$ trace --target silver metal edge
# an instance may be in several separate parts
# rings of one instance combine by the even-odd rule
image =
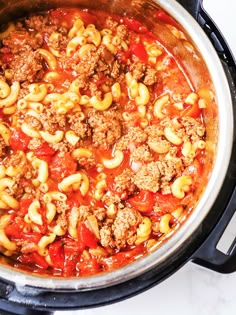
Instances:
[[[65,291],[70,290],[92,290],[110,286],[129,280],[146,272],[171,257],[181,246],[197,229],[210,210],[220,190],[227,171],[228,164],[231,156],[233,132],[233,117],[231,97],[227,79],[220,61],[216,52],[209,40],[199,25],[185,9],[174,0],[156,0],[155,2],[159,5],[177,20],[183,27],[200,51],[210,73],[216,92],[217,103],[220,104],[219,108],[219,114],[220,118],[219,123],[218,151],[213,171],[206,189],[199,202],[196,208],[188,219],[179,230],[177,230],[173,236],[159,248],[150,255],[127,266],[111,272],[86,278],[66,279],[49,278],[46,276],[29,275],[15,270],[10,270],[10,278],[9,275],[9,268],[1,265],[1,278],[8,279],[16,284],[20,292],[25,285],[37,288],[42,288],[50,290],[61,290]]]

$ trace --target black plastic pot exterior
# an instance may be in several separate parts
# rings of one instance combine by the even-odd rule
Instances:
[[[202,265],[221,272],[231,272],[236,270],[236,256],[234,251],[228,255],[224,255],[216,249],[216,245],[224,230],[234,213],[236,208],[236,198],[235,194],[236,178],[236,148],[235,143],[236,135],[234,129],[233,142],[233,150],[226,174],[224,180],[217,197],[199,226],[177,250],[172,253],[168,260],[164,260],[146,271],[126,281],[122,281],[106,287],[90,290],[71,290],[71,288],[66,289],[36,288],[30,285],[20,285],[4,277],[0,282],[0,308],[2,308],[16,314],[37,314],[36,311],[42,311],[46,315],[46,311],[48,312],[56,310],[75,309],[94,307],[116,302],[140,293],[156,285],[175,272],[185,263],[191,260]],[[227,78],[231,93],[233,108],[234,112],[236,108],[236,65],[231,53],[223,37],[215,25],[202,7],[202,1],[186,0],[177,1],[196,19],[211,41],[223,65]],[[24,282],[27,284],[27,276]]]

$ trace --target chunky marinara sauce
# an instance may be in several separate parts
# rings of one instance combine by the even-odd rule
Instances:
[[[205,165],[205,128],[202,117],[206,102],[191,85],[191,81],[183,70],[180,60],[176,60],[165,44],[144,25],[131,17],[120,17],[97,11],[61,8],[22,19],[9,25],[8,29],[0,34],[0,243],[0,251],[14,267],[35,272],[67,277],[90,275],[119,268],[139,258],[163,241],[176,230],[195,204],[197,187],[206,185],[203,173]],[[194,49],[176,23],[162,11],[158,11],[153,18],[189,49]]]

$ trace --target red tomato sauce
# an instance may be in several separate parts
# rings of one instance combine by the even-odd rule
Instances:
[[[2,178],[6,180],[5,199],[0,199],[2,210],[0,218],[4,224],[4,232],[8,243],[0,242],[0,250],[14,267],[36,273],[67,277],[92,275],[106,271],[112,271],[128,264],[145,255],[154,244],[168,238],[168,231],[178,228],[186,215],[197,201],[196,188],[206,185],[205,168],[205,127],[203,121],[202,99],[193,88],[181,64],[146,26],[132,17],[119,17],[100,11],[61,8],[44,13],[40,16],[29,16],[26,21],[20,20],[18,25],[1,44],[0,52],[1,68],[3,73],[9,72],[13,75],[0,80],[11,88],[13,82],[19,82],[19,90],[13,114],[9,114],[4,106],[1,110],[1,120],[6,127],[6,135],[1,137],[1,164],[4,174]],[[176,33],[180,32],[178,24],[162,10],[155,13],[156,22],[174,28]],[[22,47],[19,42],[29,38],[29,52],[23,53],[26,59],[23,75],[17,72],[16,63],[20,63]],[[163,228],[162,221],[165,215],[169,215],[168,226]],[[35,91],[46,88],[46,93],[42,97]],[[159,99],[166,95],[168,100],[161,104]],[[180,177],[186,184],[177,184]],[[24,107],[20,106],[19,99],[25,103]],[[30,64],[28,54],[33,58]],[[16,43],[14,50],[11,43]]]

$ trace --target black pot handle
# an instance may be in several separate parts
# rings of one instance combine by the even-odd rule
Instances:
[[[207,268],[223,273],[228,273],[236,271],[236,238],[232,232],[227,236],[231,235],[230,243],[226,249],[227,245],[226,239],[228,231],[231,227],[232,222],[235,221],[236,225],[236,189],[232,188],[236,186],[236,140],[236,133],[234,129],[234,138],[233,151],[229,168],[224,185],[234,191],[230,194],[225,193],[224,197],[228,199],[223,208],[222,207],[223,213],[214,229],[206,240],[192,257],[192,261]],[[232,98],[234,117],[234,122],[236,119],[236,66],[234,57],[225,39],[213,21],[202,6],[202,0],[178,0],[179,3],[195,18],[211,41],[221,60],[228,80]]]
[[[202,0],[177,0],[198,22],[198,18],[200,10],[200,9],[202,6]]]

